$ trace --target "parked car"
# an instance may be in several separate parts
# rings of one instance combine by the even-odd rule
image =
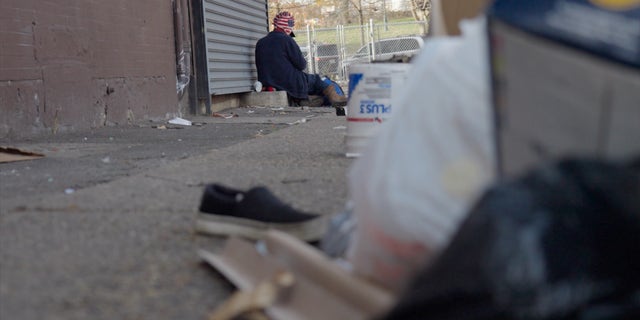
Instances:
[[[310,71],[310,64],[313,59],[309,55],[309,51],[307,46],[300,46],[299,44],[302,53],[304,57],[307,61],[307,65],[305,69],[303,71],[307,73],[311,72]]]
[[[340,68],[340,58],[337,44],[322,44],[320,45],[315,45],[315,52],[314,61],[316,68],[317,73],[331,77],[339,74]]]
[[[314,44],[312,47],[312,52],[311,57],[307,46],[301,45],[300,48],[305,58],[308,62],[307,68],[303,71],[307,72],[311,72],[313,66],[316,73],[330,77],[332,77],[339,74],[341,65],[340,60],[341,62],[337,44]]]
[[[372,61],[385,61],[398,58],[411,58],[420,51],[424,44],[423,38],[419,36],[406,36],[408,37],[403,37],[383,39],[373,42],[373,50],[371,50],[371,43],[365,45],[358,49],[355,54],[344,60],[343,67],[347,76],[349,73],[348,69],[350,65],[361,63],[368,63]]]

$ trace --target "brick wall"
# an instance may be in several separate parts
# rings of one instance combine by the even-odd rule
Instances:
[[[126,123],[146,119],[165,119],[178,114],[172,4],[170,0],[110,0],[106,1],[84,0],[1,0],[0,5],[0,138],[10,136],[23,136]]]

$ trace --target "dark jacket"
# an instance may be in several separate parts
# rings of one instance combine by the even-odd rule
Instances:
[[[306,61],[299,47],[292,37],[282,32],[277,31],[273,31],[257,42],[255,52],[255,58],[258,76],[258,80],[263,84],[263,87],[271,86],[279,90],[287,91],[290,96],[300,99],[308,99],[308,83],[307,76],[303,71],[306,67]]]

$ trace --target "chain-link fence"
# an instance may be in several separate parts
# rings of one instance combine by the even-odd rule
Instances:
[[[400,59],[410,57],[419,51],[423,44],[423,38],[428,34],[428,24],[422,21],[413,22],[387,23],[377,24],[371,21],[368,25],[356,26],[337,26],[333,28],[324,28],[318,29],[308,26],[304,29],[295,29],[295,39],[308,60],[307,72],[325,75],[335,80],[345,80],[348,75],[349,66],[358,63],[366,63],[376,60]]]

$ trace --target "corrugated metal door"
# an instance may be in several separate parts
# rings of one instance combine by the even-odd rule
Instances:
[[[246,92],[251,91],[253,83],[257,78],[254,60],[254,50],[257,40],[266,35],[268,29],[267,0],[203,0],[205,37],[206,41],[208,73],[210,94],[215,95]]]

